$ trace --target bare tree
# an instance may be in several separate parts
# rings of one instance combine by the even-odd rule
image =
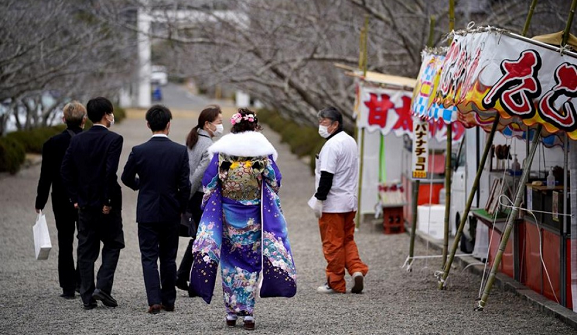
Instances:
[[[88,96],[117,94],[119,88],[130,83],[132,74],[135,68],[134,35],[124,29],[118,29],[117,25],[97,20],[97,8],[84,1],[47,0],[40,3],[28,0],[10,0],[0,2],[0,10],[3,14],[3,19],[0,23],[0,33],[4,37],[0,43],[0,101],[6,102],[0,114],[0,136],[8,119],[8,114],[13,113],[16,126],[20,129],[27,129],[47,124],[54,119],[54,115],[67,100],[74,99],[82,100]],[[53,99],[45,99],[46,95],[51,95]]]
[[[228,84],[246,91],[269,106],[305,123],[315,123],[315,111],[327,105],[334,105],[346,112],[348,126],[352,125],[353,81],[333,65],[336,61],[352,67],[357,67],[359,36],[366,15],[369,19],[369,70],[415,78],[420,68],[420,53],[428,39],[430,17],[435,17],[437,21],[434,39],[436,45],[442,45],[448,31],[447,0],[380,0],[321,0],[304,2],[252,0],[220,6],[217,11],[201,1],[170,1],[170,6],[161,1],[149,2],[147,7],[140,7],[164,23],[152,36],[157,40],[164,40],[156,58],[168,65],[172,73],[185,77],[193,77],[202,85]],[[519,32],[524,23],[529,4],[520,0],[464,0],[458,2],[456,27],[462,29],[472,20],[478,25],[493,25]],[[533,18],[530,34],[534,35],[563,29],[568,8],[563,8],[564,1],[560,0],[541,1]],[[187,11],[188,15],[177,16],[175,10]]]
[[[260,101],[301,123],[315,124],[317,110],[329,104],[344,111],[346,127],[353,126],[352,112],[354,80],[333,65],[338,62],[354,68],[358,63],[360,33],[365,17],[369,17],[368,52],[368,70],[415,78],[420,68],[420,54],[428,38],[430,17],[436,17],[434,44],[445,45],[444,38],[448,32],[447,0],[334,0],[290,1],[248,0],[239,2],[198,0],[118,0],[66,1],[70,6],[64,6],[64,0],[44,1],[51,6],[41,8],[32,0],[9,0],[0,5],[0,9],[11,10],[9,23],[0,23],[0,33],[10,37],[0,45],[0,92],[10,92],[9,97],[20,97],[25,92],[42,91],[57,83],[59,90],[69,82],[83,83],[64,95],[87,93],[92,89],[113,90],[134,79],[131,72],[136,62],[136,33],[148,33],[154,42],[153,59],[167,66],[172,75],[195,79],[200,86],[209,88],[218,85],[244,90]],[[456,28],[462,29],[472,20],[478,25],[493,25],[520,33],[530,4],[523,0],[460,0],[457,7]],[[544,0],[539,2],[530,30],[529,36],[562,30],[569,8],[565,0]],[[146,13],[155,23],[151,32],[137,32],[136,11]],[[20,27],[19,20],[33,21],[33,16],[37,20],[28,27]],[[21,43],[22,35],[30,37]],[[35,15],[40,11],[51,15]]]

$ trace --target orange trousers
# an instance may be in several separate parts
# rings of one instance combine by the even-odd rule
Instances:
[[[338,292],[346,293],[345,268],[351,276],[354,272],[360,272],[365,276],[368,271],[368,266],[362,262],[359,256],[357,246],[354,240],[354,235],[355,225],[354,220],[356,212],[338,213],[323,213],[319,221],[320,232],[322,243],[323,251],[327,264],[326,270],[327,282],[332,289]]]

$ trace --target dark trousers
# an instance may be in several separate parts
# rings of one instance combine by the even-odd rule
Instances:
[[[74,233],[77,227],[78,213],[69,201],[63,202],[53,196],[52,199],[52,205],[56,224],[59,250],[58,253],[58,266],[59,284],[65,294],[74,294],[76,287],[80,285],[80,275],[79,270],[74,261],[73,252]]]
[[[148,302],[149,306],[156,304],[162,304],[166,306],[173,306],[176,299],[176,291],[175,287],[176,279],[176,258],[178,246],[178,229],[179,221],[172,222],[138,223],[138,233],[144,279]],[[160,260],[160,277],[159,275],[158,260]]]
[[[93,301],[92,295],[96,287],[106,293],[111,294],[116,269],[119,257],[120,251],[124,246],[124,239],[122,225],[121,210],[114,210],[107,214],[103,214],[100,209],[79,209],[78,246],[78,263],[80,271],[81,283],[80,294],[84,304],[87,304]],[[97,274],[97,281],[95,287],[94,278],[94,263],[98,258],[100,251],[100,242],[103,242],[102,255],[102,262]]]
[[[185,283],[189,281],[190,273],[193,263],[192,250],[194,239],[190,239],[178,269],[177,277],[179,282]],[[189,201],[187,210],[192,213],[192,217],[198,225],[200,221],[202,214],[201,205],[204,192],[195,192]]]

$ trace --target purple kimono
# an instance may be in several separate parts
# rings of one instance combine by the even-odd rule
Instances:
[[[215,152],[202,180],[205,190],[203,202],[204,209],[193,248],[193,265],[190,276],[190,284],[194,292],[203,298],[207,303],[211,303],[218,267],[220,261],[223,286],[223,297],[228,315],[253,315],[255,298],[258,293],[262,297],[293,297],[296,293],[296,272],[287,235],[287,228],[277,192],[280,186],[281,175],[272,155],[262,156],[237,156]]]

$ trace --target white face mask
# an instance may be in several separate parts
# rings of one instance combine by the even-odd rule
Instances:
[[[319,125],[319,127],[318,132],[321,137],[326,138],[330,136],[330,133],[328,131],[327,126]]]
[[[224,130],[224,128],[222,124],[218,124],[214,126],[216,127],[216,128],[214,132],[213,132],[215,136],[218,136],[222,134]]]
[[[111,115],[112,115],[112,120],[110,122],[110,126],[114,125],[115,123],[115,119],[113,114],[108,114]]]

